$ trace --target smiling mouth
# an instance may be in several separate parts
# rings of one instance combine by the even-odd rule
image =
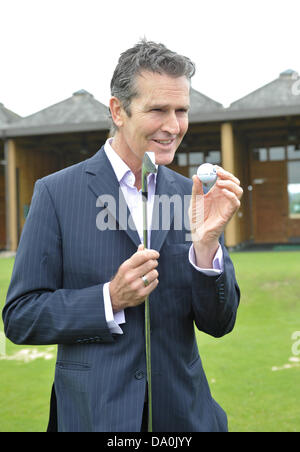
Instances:
[[[159,144],[166,145],[167,145],[171,144],[174,140],[175,139],[163,140],[158,140],[154,139],[153,141]]]

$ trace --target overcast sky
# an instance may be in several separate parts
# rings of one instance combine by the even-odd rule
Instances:
[[[188,56],[196,63],[197,71],[192,84],[194,88],[226,106],[278,77],[279,73],[287,69],[293,69],[300,73],[300,0],[109,0],[0,0],[0,102],[23,117],[70,97],[77,90],[84,89],[93,94],[95,98],[104,103],[108,104],[110,79],[120,53],[133,45],[142,37],[162,42],[171,49]]]

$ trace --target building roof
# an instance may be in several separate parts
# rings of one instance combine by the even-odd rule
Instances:
[[[95,99],[93,95],[84,90],[79,90],[69,98],[65,100],[24,118],[18,120],[8,126],[5,131],[6,136],[15,136],[34,135],[86,131],[105,130],[110,128],[109,111],[107,107]],[[189,114],[190,122],[199,122],[200,118],[206,119],[208,113],[212,113],[216,111],[223,110],[223,106],[219,103],[192,88],[191,91],[191,108]]]
[[[208,114],[212,114],[215,112],[225,111],[223,105],[210,98],[196,90],[191,87],[190,94],[190,100],[191,104],[189,114],[189,119],[191,123],[195,122],[199,122],[201,120],[206,120]]]
[[[80,131],[87,131],[109,129],[110,124],[107,107],[95,99],[93,95],[84,90],[79,90],[72,95],[72,97],[44,109],[38,112],[17,121],[9,125],[6,129],[6,136],[34,135],[73,132]]]
[[[244,117],[247,118],[267,116],[280,116],[284,114],[300,114],[300,81],[298,73],[290,69],[281,73],[278,78],[240,99],[232,103],[227,110],[230,114],[240,118]]]
[[[300,115],[300,78],[296,71],[288,70],[281,73],[278,78],[231,104],[229,108],[225,108],[218,102],[191,88],[191,106],[188,119],[193,123],[239,120],[285,116]],[[75,132],[106,130],[110,129],[109,111],[107,107],[95,99],[93,95],[84,90],[79,90],[69,98],[29,116],[22,118],[10,111],[0,104],[0,135],[10,137]]]
[[[15,113],[8,109],[1,103],[0,104],[0,127],[6,126],[6,125],[11,123],[15,121],[20,119],[21,117]]]

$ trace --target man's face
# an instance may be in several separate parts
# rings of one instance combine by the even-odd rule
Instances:
[[[137,167],[141,162],[146,151],[151,151],[155,153],[156,163],[164,165],[170,164],[173,160],[176,151],[188,129],[189,92],[190,86],[189,82],[185,76],[175,78],[165,74],[161,74],[144,71],[136,78],[136,87],[138,96],[133,98],[130,107],[130,117],[122,109],[122,125],[119,129],[119,132],[122,144],[121,154],[125,161],[131,166]]]

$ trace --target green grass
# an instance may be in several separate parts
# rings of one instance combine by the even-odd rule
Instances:
[[[232,253],[242,294],[236,326],[233,332],[223,338],[215,339],[197,331],[198,343],[203,363],[214,398],[221,404],[228,414],[230,431],[235,432],[300,431],[300,397],[299,393],[300,363],[293,363],[288,360],[292,355],[292,333],[300,330],[300,252],[252,253]],[[18,432],[45,431],[48,417],[49,396],[54,373],[55,359],[47,360],[40,358],[28,363],[12,360],[0,360],[1,385],[0,390],[0,431]],[[13,259],[0,259],[0,308],[3,305],[13,265]],[[6,340],[6,352],[9,357],[22,349],[34,347],[16,346]],[[39,347],[38,350],[47,351],[49,347]],[[286,364],[294,364],[291,368],[282,368]],[[281,370],[276,371],[272,370],[275,366]],[[0,331],[4,330],[0,321]]]
[[[230,431],[238,432],[274,432],[282,431],[291,432],[300,431],[300,395],[299,391],[300,371],[300,363],[294,363],[295,367],[274,371],[273,367],[281,368],[286,364],[293,364],[289,360],[292,355],[292,333],[300,330],[300,252],[282,252],[280,253],[233,253],[232,255],[242,295],[236,326],[232,333],[220,339],[215,339],[201,333],[197,334],[199,347],[213,395],[228,413]]]
[[[50,394],[54,373],[55,359],[48,360],[41,358],[27,363],[15,360],[0,360],[0,373],[1,377],[0,396],[0,432],[45,432],[47,426],[49,409]],[[0,261],[0,306],[2,310],[11,275],[13,264],[13,259],[2,259]],[[12,356],[24,349],[34,350],[37,347],[21,346],[16,346],[6,339],[6,355]],[[47,351],[50,347],[38,347],[38,351]],[[0,327],[0,333],[4,330],[1,316]],[[55,356],[55,346],[54,349],[53,355]]]

